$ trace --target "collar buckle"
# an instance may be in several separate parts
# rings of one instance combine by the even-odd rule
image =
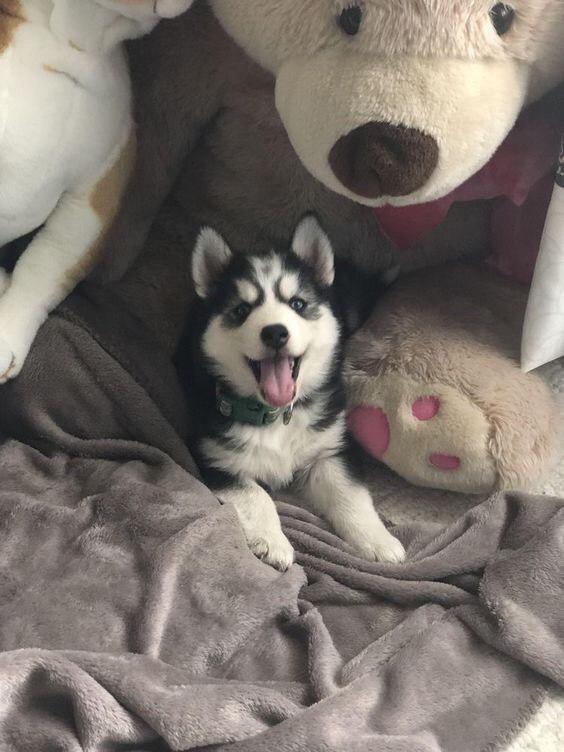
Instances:
[[[283,422],[285,426],[289,425],[293,417],[293,415],[294,407],[292,403],[284,412],[283,415]]]

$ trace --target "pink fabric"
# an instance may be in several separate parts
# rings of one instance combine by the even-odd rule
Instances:
[[[432,454],[429,459],[430,463],[437,468],[444,471],[454,471],[459,469],[461,464],[460,458],[455,456],[443,454]]]
[[[348,416],[348,427],[351,433],[354,437],[367,452],[378,459],[382,459],[389,447],[390,441],[390,429],[387,417],[385,413],[382,409],[370,406],[359,406],[351,411]]]
[[[412,409],[413,416],[420,421],[428,421],[436,417],[440,409],[441,404],[439,398],[430,396],[419,399],[413,404]]]
[[[498,200],[492,218],[492,246],[495,252],[488,262],[489,266],[504,275],[526,285],[531,283],[544,229],[548,208],[554,187],[554,176],[552,171],[533,186],[526,202],[521,207],[508,200]]]
[[[490,264],[500,271],[523,282],[530,282],[539,247],[550,198],[547,186],[552,180],[560,143],[560,135],[563,124],[561,112],[550,116],[542,105],[535,104],[523,113],[514,128],[489,162],[464,184],[447,196],[434,202],[408,207],[385,207],[374,209],[381,228],[397,247],[404,250],[419,242],[443,221],[454,203],[482,199],[498,199],[493,212],[492,245],[494,254]]]

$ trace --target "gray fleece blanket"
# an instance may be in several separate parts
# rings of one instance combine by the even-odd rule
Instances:
[[[187,416],[169,356],[111,291],[82,289],[43,328],[21,378],[0,390],[0,745],[2,752],[198,750],[241,752],[459,752],[505,749],[558,684],[564,685],[564,500],[502,494],[475,508],[449,527],[413,523],[395,531],[408,546],[409,560],[402,566],[370,564],[358,558],[317,518],[288,499],[279,500],[284,528],[298,552],[298,563],[284,575],[267,568],[248,552],[233,509],[221,505],[202,484],[184,442]]]

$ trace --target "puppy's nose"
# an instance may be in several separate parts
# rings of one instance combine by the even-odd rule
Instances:
[[[261,338],[264,344],[276,350],[280,349],[286,345],[289,339],[289,333],[287,329],[284,325],[277,324],[275,325],[271,325],[264,328],[261,333]]]
[[[383,122],[371,122],[355,129],[339,139],[330,152],[329,161],[334,174],[344,186],[359,196],[374,199],[384,196],[406,196],[423,187],[436,169],[439,158],[439,146],[433,137],[417,129],[404,126],[396,126]]]

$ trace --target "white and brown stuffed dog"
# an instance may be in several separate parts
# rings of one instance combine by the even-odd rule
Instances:
[[[134,138],[129,77],[121,41],[147,33],[161,17],[177,14],[192,4],[189,0],[0,0],[0,247],[42,226],[23,254],[10,277],[0,268],[0,383],[18,375],[38,329],[48,314],[86,274],[96,259],[105,232],[115,216],[134,159]]]

